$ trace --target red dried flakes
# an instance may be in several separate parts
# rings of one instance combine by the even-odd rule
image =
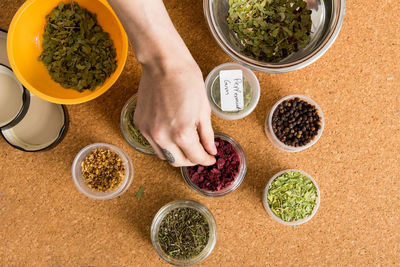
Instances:
[[[215,140],[215,144],[217,148],[216,163],[211,166],[206,166],[198,165],[191,167],[187,167],[187,171],[190,178],[192,182],[202,189],[215,192],[215,191],[219,191],[225,188],[233,183],[239,172],[240,165],[240,161],[239,156],[235,150],[231,143],[222,139],[217,137]]]

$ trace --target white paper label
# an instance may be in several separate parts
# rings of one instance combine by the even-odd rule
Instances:
[[[244,109],[243,90],[243,75],[242,70],[224,70],[220,72],[220,84],[221,106],[222,111],[238,111]]]

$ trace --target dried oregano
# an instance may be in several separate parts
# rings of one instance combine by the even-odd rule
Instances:
[[[108,33],[104,31],[98,24],[96,15],[81,7],[75,2],[68,4],[61,3],[46,16],[46,23],[42,46],[43,50],[40,56],[39,60],[44,62],[53,80],[59,83],[66,88],[72,88],[81,91],[85,89],[94,90],[98,85],[102,85],[105,81],[116,69],[116,51]]]
[[[243,51],[247,54],[261,60],[269,62],[277,62],[286,57],[293,52],[306,46],[310,41],[311,27],[312,23],[311,18],[311,10],[307,10],[307,3],[302,0],[229,0],[229,8],[227,20],[229,28],[235,32],[239,40],[244,46]]]
[[[273,181],[268,189],[267,198],[269,207],[273,213],[284,221],[289,222],[295,221],[306,218],[311,215],[313,210],[316,205],[316,201],[318,196],[317,190],[311,179],[298,172],[290,171],[279,176]]]

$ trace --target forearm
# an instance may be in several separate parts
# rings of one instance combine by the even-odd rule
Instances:
[[[191,57],[189,52],[170,19],[162,0],[108,0],[108,1],[118,16],[126,31],[128,36],[131,41],[137,59],[144,65],[164,64],[170,58],[180,58]]]

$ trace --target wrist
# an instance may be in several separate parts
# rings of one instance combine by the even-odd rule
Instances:
[[[164,74],[171,71],[178,71],[184,69],[189,69],[197,66],[197,64],[193,58],[189,51],[183,42],[179,43],[170,42],[166,41],[158,44],[148,45],[145,49],[141,50],[140,48],[136,49],[135,54],[137,59],[145,69],[151,70],[153,72]]]

